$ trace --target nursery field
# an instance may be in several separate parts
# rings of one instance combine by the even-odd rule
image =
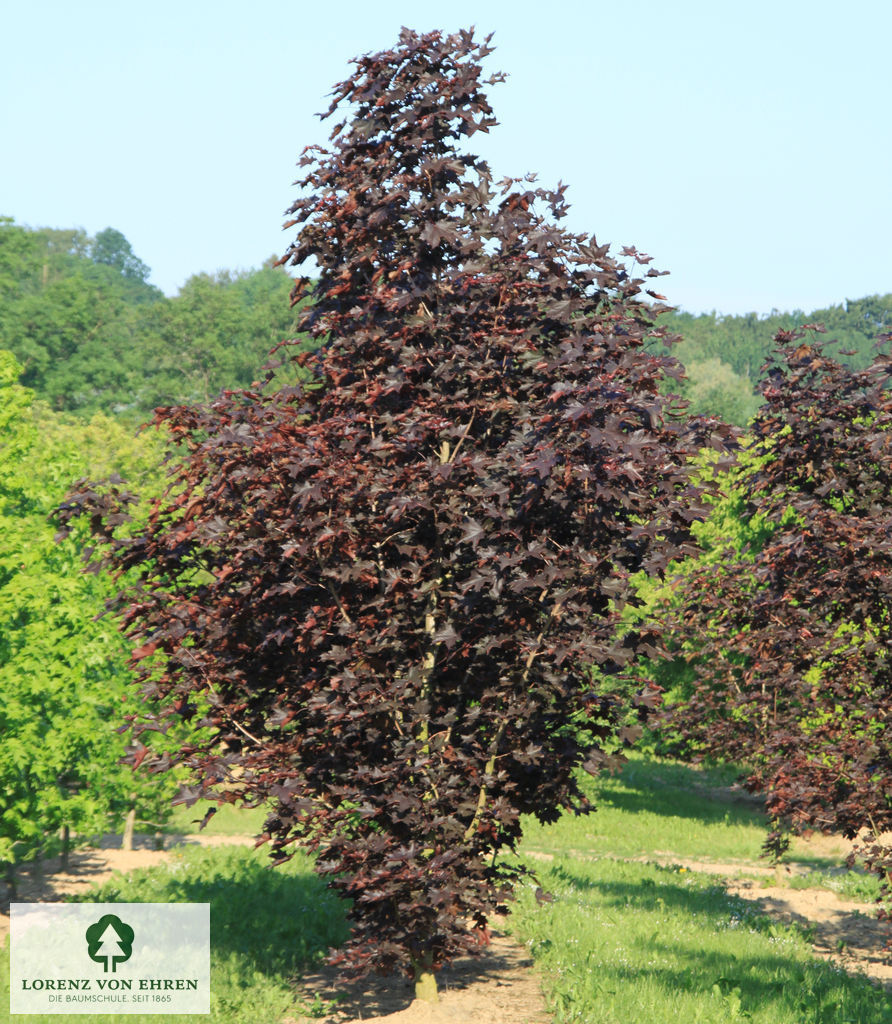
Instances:
[[[262,814],[225,809],[212,819],[203,838],[216,844],[175,846],[156,866],[114,877],[81,898],[106,901],[206,901],[212,904],[212,1021],[227,1024],[357,1018],[399,1010],[399,1021],[449,1019],[460,998],[464,1018],[496,1021],[617,1022],[719,1022],[749,1020],[771,1024],[876,1024],[892,1021],[892,987],[883,972],[882,931],[872,919],[873,879],[844,867],[844,843],[796,841],[778,871],[758,859],[766,824],[757,806],[733,784],[733,773],[633,757],[619,776],[592,782],[600,810],[588,817],[567,817],[547,828],[528,821],[522,853],[552,901],[538,903],[534,885],[526,886],[509,918],[496,924],[498,957],[488,957],[482,978],[471,988],[472,966],[445,973],[440,1009],[411,1007],[411,984],[400,978],[359,987],[339,985],[333,972],[318,973],[325,950],[346,938],[347,930],[339,904],[314,875],[308,858],[297,857],[282,869],[268,870],[264,853],[236,841],[259,826]],[[180,809],[170,827],[188,834],[198,809]],[[509,1005],[512,987],[526,983],[527,1006]],[[521,947],[511,959],[509,940]],[[107,1018],[82,1014],[85,1023]]]
[[[892,1022],[889,929],[874,915],[880,892],[892,902],[892,762],[887,737],[892,708],[892,404],[888,297],[872,296],[821,322],[776,318],[771,351],[745,326],[674,315],[650,254],[568,230],[566,186],[542,187],[532,173],[502,178],[464,142],[499,125],[486,92],[506,75],[483,71],[492,36],[402,29],[393,47],[359,57],[330,94],[328,144],[303,146],[287,251],[250,274],[199,275],[167,300],[120,231],[28,229],[0,219],[0,421],[0,874],[7,899],[212,903],[214,1022],[386,1019],[394,1024],[645,1021]],[[244,805],[274,800],[270,814],[197,806],[169,815],[174,793],[196,798],[210,783]],[[781,823],[866,839],[858,871],[843,841],[812,834],[788,847]],[[298,840],[313,847],[274,872],[253,839],[261,830],[276,851]],[[594,779],[614,745],[639,751],[619,773]],[[729,771],[692,767],[700,758],[747,766],[752,798]],[[641,749],[642,719],[660,740]],[[131,438],[130,427],[150,416],[153,428]]]

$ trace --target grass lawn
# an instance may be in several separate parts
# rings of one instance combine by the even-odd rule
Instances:
[[[552,853],[577,851],[592,855],[604,854],[619,857],[638,857],[663,852],[685,857],[718,861],[749,860],[757,859],[765,836],[765,817],[755,808],[740,803],[710,798],[709,790],[733,782],[736,774],[730,768],[707,771],[672,762],[649,760],[633,755],[619,776],[606,775],[596,779],[584,775],[583,788],[599,809],[592,815],[564,817],[555,825],[543,826],[531,818],[525,820],[523,850]]]
[[[180,804],[175,807],[172,815],[165,827],[165,832],[169,834],[192,834],[198,831],[198,826],[209,808],[217,806],[217,810],[202,831],[204,835],[260,835],[268,812],[263,808],[244,809],[230,804],[218,805],[211,801],[202,800],[197,802],[190,807]]]
[[[766,831],[766,817],[755,807],[714,794],[736,777],[730,769],[702,769],[633,755],[620,774],[584,783],[599,810],[591,816],[565,816],[549,827],[527,820],[522,850],[541,856],[530,861],[541,885],[555,901],[540,907],[529,886],[523,893],[511,918],[514,935],[528,946],[545,973],[546,987],[557,1023],[596,1021],[601,1024],[756,1021],[766,1024],[819,1024],[892,1022],[892,1000],[863,978],[852,978],[812,955],[806,935],[798,928],[781,926],[753,912],[746,902],[728,895],[715,878],[670,866],[624,862],[622,858],[657,856],[733,863],[757,860]],[[822,868],[792,882],[830,888],[851,898],[874,899],[879,885],[871,876],[843,871],[840,858],[808,857],[809,865]],[[801,848],[794,842],[790,858],[801,856]],[[543,863],[542,853],[555,859]]]
[[[892,1002],[864,979],[853,978],[812,955],[806,936],[798,929],[776,924],[754,913],[745,901],[729,896],[712,878],[673,868],[605,860],[586,862],[567,857],[536,868],[540,883],[555,900],[540,907],[527,886],[511,919],[512,932],[527,945],[544,973],[547,994],[557,1022],[597,1022],[601,1024],[711,1024],[748,1020],[762,1024],[878,1024],[892,1021]]]
[[[583,777],[583,787],[598,809],[589,816],[564,816],[556,825],[543,826],[531,818],[524,819],[523,853],[622,858],[677,858],[730,864],[741,863],[741,875],[746,875],[746,863],[758,862],[763,868],[770,863],[759,856],[767,830],[766,816],[740,790],[729,792],[738,774],[732,767],[697,767],[631,754],[619,776]],[[845,898],[872,903],[880,893],[878,877],[846,868],[844,847],[838,855],[816,854],[801,840],[794,837],[783,862],[794,862],[803,873],[787,880],[794,888],[825,888]]]

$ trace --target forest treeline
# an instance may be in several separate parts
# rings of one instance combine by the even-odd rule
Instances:
[[[54,410],[88,415],[99,411],[133,423],[149,419],[154,407],[209,400],[222,389],[246,387],[261,376],[271,349],[281,340],[293,336],[295,317],[289,305],[290,277],[271,260],[258,270],[193,275],[171,299],[147,282],[150,272],[121,233],[110,227],[93,237],[78,229],[31,229],[0,217],[0,348],[12,352],[24,368],[21,382]],[[683,339],[672,351],[686,367],[687,379],[676,386],[695,412],[703,412],[743,427],[758,407],[757,383],[777,330],[794,329],[807,322],[822,322],[854,368],[867,366],[878,335],[892,330],[892,294],[859,298],[826,309],[729,316],[673,312],[660,321]]]
[[[270,264],[248,272],[193,275],[172,299],[147,282],[150,270],[133,252],[128,240],[111,227],[91,237],[79,229],[29,229],[4,218],[0,220],[0,349],[10,351],[24,368],[21,382],[54,410],[89,416],[98,411],[133,423],[149,419],[154,407],[209,400],[225,387],[244,388],[258,378],[272,348],[292,331],[293,313],[289,306],[290,278]]]
[[[672,312],[662,319],[682,340],[672,352],[686,367],[687,380],[681,382],[680,392],[690,401],[692,412],[716,415],[728,422],[744,427],[759,406],[757,391],[761,370],[773,348],[773,340],[779,331],[795,330],[807,323],[823,324],[843,364],[861,370],[871,363],[878,337],[892,330],[892,294],[864,297],[810,312],[773,310],[770,314],[721,315],[715,312],[696,315],[685,312]]]

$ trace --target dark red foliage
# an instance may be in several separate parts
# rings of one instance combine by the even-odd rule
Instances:
[[[746,480],[751,510],[765,515],[773,533],[753,562],[734,557],[683,582],[681,621],[675,624],[697,660],[698,676],[691,698],[671,709],[672,722],[699,750],[748,764],[750,788],[765,793],[770,814],[798,830],[839,831],[852,838],[866,828],[871,837],[869,859],[880,875],[887,878],[892,851],[873,840],[892,826],[892,613],[892,393],[889,389],[890,358],[883,354],[861,373],[847,370],[805,331],[778,334],[776,358],[768,367],[762,391],[766,401],[754,423],[751,450],[761,458]]]
[[[689,425],[668,407],[657,386],[678,364],[645,352],[655,313],[639,293],[646,276],[634,277],[593,239],[563,232],[564,190],[531,189],[515,179],[493,184],[486,163],[459,150],[460,140],[495,124],[482,87],[480,62],[491,50],[468,34],[419,36],[405,30],[396,49],[358,59],[327,112],[341,116],[329,151],[313,147],[304,155],[303,195],[289,211],[300,232],[282,262],[316,261],[318,278],[300,282],[293,299],[308,298],[299,327],[322,346],[297,358],[309,376],[306,386],[273,394],[230,393],[208,408],[161,409],[158,417],[182,443],[171,492],[134,540],[114,540],[102,513],[121,497],[84,493],[71,505],[92,510],[115,567],[140,572],[142,588],[125,596],[125,625],[136,647],[137,667],[163,718],[207,702],[206,740],[180,752],[204,787],[227,781],[228,796],[275,801],[266,828],[275,858],[287,857],[297,841],[317,851],[317,870],[352,903],[353,938],[336,958],[359,971],[433,964],[479,947],[478,934],[522,872],[495,857],[513,849],[521,833],[520,814],[553,822],[564,809],[591,810],[576,781],[579,766],[596,773],[622,738],[623,701],[595,686],[589,666],[616,677],[637,653],[660,646],[652,630],[615,642],[615,617],[632,594],[628,575],[643,569],[656,574],[688,547],[690,522],[704,512],[686,469],[691,452],[713,440],[714,424]],[[650,259],[627,248],[633,267]]]

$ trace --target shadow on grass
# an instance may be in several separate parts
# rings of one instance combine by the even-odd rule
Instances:
[[[830,968],[808,969],[780,956],[746,957],[711,952],[699,954],[683,967],[600,967],[595,991],[601,996],[611,996],[621,990],[648,994],[653,1003],[664,1009],[676,1005],[683,994],[719,1006],[718,1013],[708,1020],[746,1020],[758,1013],[761,1020],[813,1022],[817,1024],[836,1024],[842,1020],[862,1024],[889,1024],[892,1005],[888,995],[870,985],[866,979],[833,976]],[[673,952],[671,943],[649,942],[647,953],[656,957],[664,951]],[[562,987],[570,988],[575,980],[566,969]]]
[[[802,869],[808,869],[817,873],[825,872],[829,875],[835,875],[839,876],[851,873],[858,876],[871,877],[867,872],[860,868],[849,869],[842,866],[840,862],[845,858],[844,854],[838,856],[810,854],[803,855],[798,852],[792,852],[784,855],[784,861],[793,862]]]
[[[647,812],[654,814],[694,819],[704,823],[764,827],[767,820],[757,800],[747,793],[726,783],[729,773],[725,770],[712,781],[710,775],[684,765],[635,760],[628,762],[617,777],[603,777],[595,786],[598,804],[630,813]]]
[[[262,853],[246,848],[190,849],[184,857],[126,878],[116,877],[89,894],[76,899],[94,902],[193,902],[210,904],[211,947],[217,959],[230,961],[230,970],[243,974],[248,982],[256,970],[268,975],[286,977],[318,965],[329,949],[342,943],[349,933],[343,905],[315,874],[307,861],[297,859],[280,868],[269,868]]]
[[[729,896],[721,884],[715,884],[704,887],[691,888],[684,884],[670,881],[656,881],[650,877],[633,878],[628,880],[606,880],[572,870],[565,862],[549,867],[548,874],[580,891],[595,891],[605,905],[626,908],[639,908],[643,910],[674,909],[687,914],[720,914],[727,917]],[[665,873],[671,878],[674,874],[668,868]],[[651,871],[661,871],[656,867],[651,867]],[[629,865],[634,871],[638,866]]]

